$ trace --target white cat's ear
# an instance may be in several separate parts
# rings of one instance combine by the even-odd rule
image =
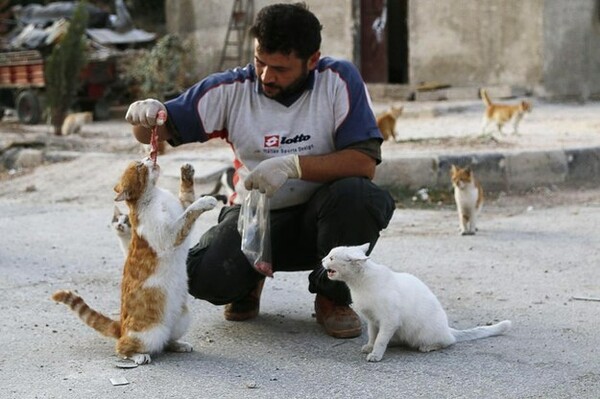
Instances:
[[[368,252],[370,245],[370,243],[366,243],[358,247],[360,248],[362,252],[366,254]]]

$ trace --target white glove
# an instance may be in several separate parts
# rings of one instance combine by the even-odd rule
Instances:
[[[146,128],[151,128],[157,125],[157,116],[160,110],[166,114],[166,108],[161,102],[155,99],[145,99],[147,100],[137,101],[130,105],[125,117],[128,122],[133,125],[140,125]]]
[[[246,178],[244,183],[247,190],[256,189],[270,197],[290,178],[301,179],[301,172],[298,155],[293,154],[284,156],[267,159],[259,163]]]

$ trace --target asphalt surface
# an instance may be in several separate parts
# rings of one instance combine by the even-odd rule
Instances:
[[[5,398],[129,397],[176,398],[600,398],[600,362],[598,354],[600,319],[600,235],[596,232],[600,217],[600,190],[567,189],[559,185],[529,190],[528,195],[495,194],[484,207],[477,236],[460,237],[456,212],[451,204],[398,209],[371,256],[378,262],[420,276],[439,298],[454,328],[466,328],[505,319],[513,320],[513,328],[507,335],[457,344],[441,351],[424,354],[399,347],[389,348],[380,363],[368,363],[359,348],[366,342],[366,331],[356,339],[338,340],[325,335],[313,316],[313,295],[307,291],[307,272],[278,273],[264,285],[260,317],[248,322],[226,322],[222,316],[223,308],[189,298],[194,321],[185,339],[196,348],[191,354],[157,354],[150,365],[124,370],[115,367],[114,341],[92,331],[64,306],[52,303],[49,296],[57,289],[75,289],[95,308],[116,318],[119,304],[119,285],[123,256],[109,223],[113,212],[112,187],[126,163],[143,152],[133,145],[118,145],[110,150],[94,148],[74,152],[71,161],[42,165],[31,171],[6,172],[0,182],[0,302],[3,316],[0,320],[0,384]],[[231,159],[226,147],[216,145],[201,153],[185,150],[168,152],[158,158],[164,169],[163,186],[175,191],[178,165],[191,160],[198,172],[199,192],[210,187],[204,183]],[[465,122],[479,116],[475,103],[464,109],[429,118],[426,114],[409,121],[422,140],[436,133],[439,122],[447,132],[464,131]],[[386,144],[384,150],[413,153],[426,146],[428,151],[477,151],[485,141],[469,142],[463,135],[454,140]],[[75,140],[94,141],[107,129],[111,138],[119,137],[127,143],[128,129],[119,124],[96,124]],[[600,125],[595,104],[581,105],[549,105],[553,114],[573,109],[580,118],[585,114],[591,127]],[[193,234],[197,237],[216,220],[218,209],[201,215]],[[572,145],[596,146],[581,130],[566,131],[566,136],[581,135]],[[526,123],[522,121],[522,140],[532,140]],[[510,150],[523,150],[516,138]],[[467,133],[476,135],[474,123]]]

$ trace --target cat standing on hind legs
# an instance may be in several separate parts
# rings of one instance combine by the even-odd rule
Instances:
[[[429,352],[447,347],[457,342],[479,339],[503,334],[511,328],[511,323],[508,319],[492,325],[477,327],[465,330],[457,330],[449,327],[447,315],[436,296],[421,280],[411,274],[396,272],[371,260],[367,254],[369,243],[359,246],[333,248],[321,262],[326,270],[328,279],[345,282],[349,289],[353,300],[353,307],[367,320],[368,342],[360,350],[367,355],[367,362],[377,362],[381,360],[390,342],[405,345],[423,352]]]
[[[119,241],[120,246],[125,256],[127,256],[130,240],[131,242],[131,225],[128,214],[121,211],[115,204],[111,225]],[[180,172],[180,183],[178,195],[179,200],[182,206],[186,208],[194,202],[195,198],[194,177],[195,171],[192,165],[188,163],[181,165]]]
[[[192,345],[179,340],[186,332],[191,320],[187,307],[188,286],[187,282],[186,263],[189,246],[188,236],[200,214],[215,207],[217,201],[212,197],[202,197],[185,209],[174,195],[155,186],[161,169],[149,157],[142,161],[130,163],[115,188],[116,201],[125,201],[129,209],[132,236],[128,248],[121,285],[121,307],[119,320],[114,320],[90,308],[81,297],[70,291],[62,290],[55,292],[52,297],[55,301],[65,303],[88,325],[103,335],[117,339],[116,352],[122,357],[130,360],[136,365],[150,363],[152,354],[164,350],[180,352],[192,352]]]
[[[460,230],[462,235],[473,235],[477,232],[476,221],[482,207],[484,198],[484,194],[483,189],[470,167],[461,168],[451,164],[450,175],[452,184],[454,191],[454,196],[458,213]]]

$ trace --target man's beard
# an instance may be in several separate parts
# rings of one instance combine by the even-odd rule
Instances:
[[[305,66],[303,66],[302,73],[298,78],[285,88],[274,84],[267,84],[263,83],[259,76],[259,82],[263,88],[263,92],[266,96],[270,98],[278,101],[283,100],[287,98],[300,92],[304,91],[306,83],[308,76],[308,68]],[[276,94],[270,95],[265,92],[264,87],[274,88],[279,90]]]

